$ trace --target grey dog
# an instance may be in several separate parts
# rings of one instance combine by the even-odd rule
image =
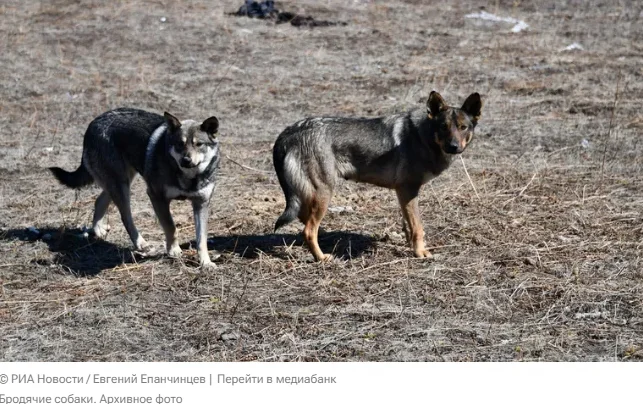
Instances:
[[[353,118],[325,117],[304,119],[286,128],[279,136],[273,148],[273,163],[286,200],[286,208],[275,224],[275,230],[297,218],[305,224],[304,233],[305,240],[316,260],[323,261],[331,258],[330,254],[323,254],[318,244],[318,228],[326,212],[335,187],[339,178],[368,183],[383,187],[395,189],[402,210],[405,233],[416,257],[432,257],[424,243],[424,234],[418,207],[418,196],[421,186],[448,168],[454,156],[463,152],[472,139],[476,125],[480,117],[482,103],[479,93],[472,93],[460,108],[448,106],[438,92],[431,92],[427,102],[427,109],[419,108],[404,113],[375,118]]]
[[[209,204],[215,185],[215,174],[219,164],[218,119],[213,116],[200,123],[190,120],[180,121],[166,111],[165,116],[137,109],[121,108],[106,112],[94,119],[87,128],[84,138],[82,160],[79,168],[72,173],[56,167],[49,168],[62,184],[72,188],[79,188],[96,182],[103,190],[96,200],[93,221],[93,231],[97,237],[104,238],[109,230],[104,218],[111,201],[117,206],[123,223],[136,249],[143,252],[149,251],[149,246],[138,231],[133,221],[130,205],[130,185],[137,173],[143,177],[155,212],[165,233],[167,254],[172,257],[180,257],[181,251],[176,233],[176,227],[170,212],[170,201],[176,199],[188,199],[192,203],[196,228],[196,240],[200,265],[204,267],[213,267],[207,248],[207,228]]]

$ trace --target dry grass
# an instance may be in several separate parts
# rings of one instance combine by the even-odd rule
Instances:
[[[464,15],[478,10],[480,3],[336,1],[283,3],[288,10],[299,10],[320,19],[346,21],[348,26],[306,29],[223,15],[238,8],[238,2],[132,2],[66,1],[42,2],[9,0],[0,5],[0,70],[0,227],[0,360],[19,360],[274,360],[278,361],[353,360],[641,360],[643,356],[643,145],[640,140],[643,117],[643,15],[637,2],[488,2],[486,11],[525,20],[531,29],[518,35],[465,23]],[[476,139],[460,162],[423,189],[421,207],[428,242],[437,258],[432,262],[414,259],[402,239],[398,206],[393,192],[355,183],[343,183],[332,204],[353,207],[353,211],[328,214],[321,247],[343,258],[330,264],[312,263],[294,224],[278,236],[269,231],[285,204],[270,161],[272,142],[286,125],[306,116],[328,114],[373,116],[419,105],[433,88],[452,103],[461,102],[472,90],[482,92],[486,104]],[[83,130],[93,117],[106,109],[125,105],[172,112],[181,117],[219,116],[225,155],[209,221],[213,247],[224,252],[217,271],[204,272],[195,267],[193,248],[180,263],[160,257],[140,261],[132,252],[116,211],[108,216],[113,229],[105,243],[85,240],[77,229],[90,221],[96,188],[74,192],[60,187],[44,168],[54,164],[73,169],[80,160]],[[148,240],[160,245],[163,237],[139,179],[134,189],[134,219]],[[189,205],[177,202],[172,207],[185,243],[194,237]],[[30,225],[52,236],[46,241],[25,230]],[[573,41],[583,44],[584,51],[559,52]],[[613,102],[620,73],[618,103]]]

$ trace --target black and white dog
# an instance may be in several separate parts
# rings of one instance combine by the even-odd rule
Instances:
[[[93,120],[85,133],[81,165],[75,172],[69,172],[57,167],[49,168],[62,184],[72,188],[79,188],[95,182],[104,190],[96,200],[93,221],[93,229],[96,236],[103,239],[109,230],[104,218],[111,201],[118,207],[124,225],[136,249],[143,252],[149,251],[149,247],[134,225],[130,205],[130,185],[137,172],[147,183],[147,191],[166,237],[167,254],[172,257],[179,257],[181,252],[176,233],[176,227],[170,212],[170,201],[176,199],[189,199],[193,207],[196,229],[196,238],[199,260],[202,267],[211,268],[216,266],[211,262],[207,247],[207,226],[209,202],[215,186],[215,176],[219,163],[219,143],[216,135],[219,125],[216,117],[211,117],[200,123],[190,120],[181,121],[167,112],[163,116],[138,109],[121,108],[104,113]]]

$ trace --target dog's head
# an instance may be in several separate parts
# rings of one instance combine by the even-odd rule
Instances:
[[[217,118],[213,116],[207,119],[200,124],[192,120],[179,121],[176,117],[166,112],[164,116],[166,120],[168,129],[169,152],[183,172],[187,174],[200,174],[204,172],[213,160],[218,158],[219,151],[217,135],[219,123]]]
[[[432,91],[427,102],[427,109],[429,117],[432,121],[434,126],[435,140],[438,144],[443,152],[449,154],[457,154],[462,153],[471,141],[473,137],[475,127],[480,117],[482,105],[481,99],[478,93],[471,94],[460,108],[453,107],[449,107],[438,92]]]

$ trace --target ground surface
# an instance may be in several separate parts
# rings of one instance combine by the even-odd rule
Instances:
[[[478,25],[464,15],[481,10],[481,2],[397,1],[292,1],[277,6],[326,20],[345,21],[349,25],[309,29],[225,15],[237,9],[241,1],[144,2],[56,1],[51,2],[4,0],[0,6],[0,352],[0,360],[183,360],[190,361],[445,360],[449,361],[518,360],[639,360],[643,359],[643,19],[640,2],[610,1],[485,2],[485,12],[518,18],[530,25],[528,31],[510,33],[511,25]],[[280,130],[294,121],[313,115],[374,116],[423,105],[430,90],[438,90],[450,104],[459,104],[473,90],[482,93],[485,105],[475,140],[463,155],[470,181],[460,160],[422,191],[421,207],[427,242],[437,259],[432,262],[413,258],[401,235],[399,210],[393,191],[343,182],[332,205],[352,209],[326,216],[321,246],[344,260],[326,264],[312,263],[294,223],[275,236],[270,230],[285,204],[272,168],[271,147]],[[76,192],[59,186],[45,168],[54,164],[72,170],[80,161],[83,131],[94,116],[116,106],[133,106],[200,119],[217,114],[225,157],[208,224],[213,247],[223,252],[216,271],[201,271],[194,265],[193,225],[189,204],[177,201],[172,207],[187,255],[180,263],[162,257],[140,260],[133,255],[117,211],[109,211],[111,230],[105,243],[84,239],[78,229],[90,222],[97,187]],[[140,179],[134,185],[134,217],[146,239],[160,247],[163,237]],[[584,50],[560,51],[576,41]]]

